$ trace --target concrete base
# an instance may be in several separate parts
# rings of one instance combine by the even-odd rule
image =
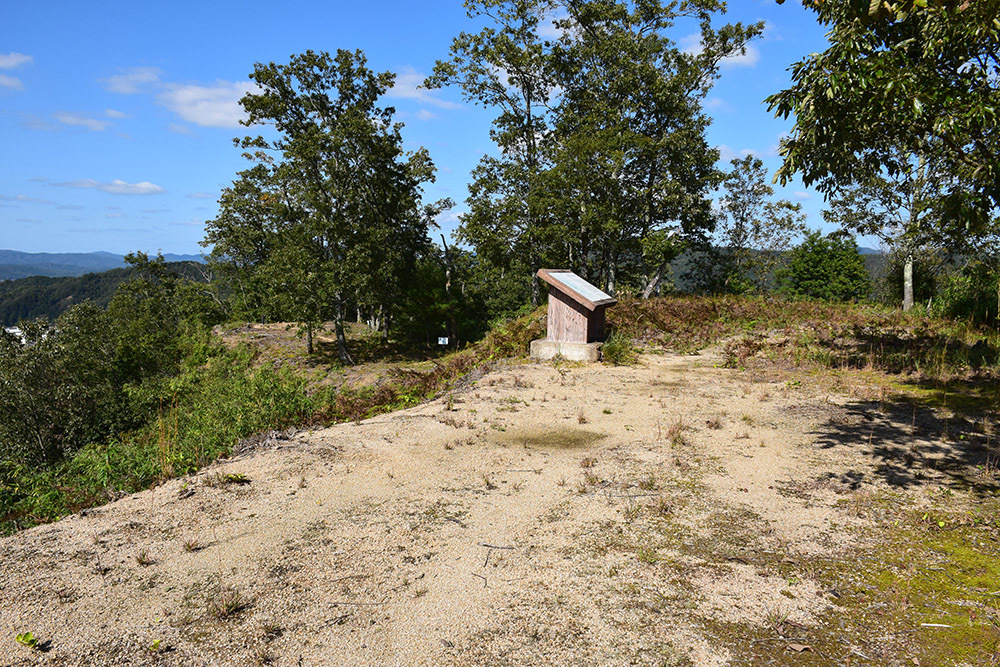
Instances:
[[[567,360],[572,361],[595,362],[599,361],[601,343],[575,343],[551,341],[546,339],[539,339],[530,342],[530,358],[534,361],[545,361],[553,359],[558,355]]]

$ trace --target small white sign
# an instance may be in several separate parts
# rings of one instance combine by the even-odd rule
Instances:
[[[449,343],[449,338],[447,337],[438,337],[438,344],[443,346],[447,346]]]

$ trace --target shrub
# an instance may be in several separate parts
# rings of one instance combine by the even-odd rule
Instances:
[[[1000,271],[980,261],[971,261],[958,271],[945,278],[932,305],[932,312],[937,315],[970,321],[975,324],[1000,325]]]
[[[601,347],[602,359],[615,365],[632,365],[636,363],[638,359],[638,351],[632,339],[616,330]]]
[[[823,237],[819,231],[807,232],[804,242],[790,252],[789,266],[781,272],[782,289],[791,296],[818,299],[826,301],[845,301],[864,298],[870,291],[870,279],[855,241],[852,237],[842,232],[835,232]]]

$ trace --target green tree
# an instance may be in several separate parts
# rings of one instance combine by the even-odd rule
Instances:
[[[714,225],[708,194],[722,176],[714,167],[718,154],[704,139],[709,120],[700,104],[717,77],[721,60],[743,50],[747,42],[761,32],[762,24],[712,26],[713,19],[725,10],[725,3],[708,0],[683,3],[643,2],[564,1],[567,18],[557,23],[564,33],[552,50],[561,94],[554,108],[552,161],[561,186],[555,193],[560,220],[566,221],[562,236],[571,242],[569,264],[613,292],[620,283],[642,287],[646,296],[656,289],[670,261],[691,241],[701,241]],[[697,53],[682,52],[669,37],[672,28],[683,19],[696,20],[700,26],[701,50]]]
[[[801,211],[801,206],[784,199],[773,200],[774,190],[767,182],[767,174],[762,161],[753,155],[731,161],[733,168],[724,181],[725,193],[720,202],[720,213],[716,233],[717,248],[704,256],[712,263],[712,271],[721,290],[730,293],[765,292],[771,282],[773,272],[782,262],[795,236],[803,232],[805,216]]]
[[[232,292],[233,315],[245,319],[266,321],[273,312],[273,293],[268,289],[265,268],[274,251],[277,232],[283,222],[278,215],[281,192],[268,164],[258,164],[239,173],[231,185],[223,189],[219,201],[218,216],[206,224],[206,235],[200,245],[210,248],[209,262]]]
[[[465,100],[498,112],[490,134],[501,150],[500,156],[485,156],[474,171],[468,202],[471,210],[460,226],[458,238],[472,245],[487,258],[524,257],[524,265],[516,272],[529,287],[532,303],[536,305],[540,302],[540,285],[534,274],[541,262],[545,243],[539,183],[542,170],[542,148],[549,131],[548,108],[555,84],[551,70],[550,47],[538,34],[538,24],[554,7],[553,0],[466,0],[465,5],[469,19],[485,18],[493,23],[475,34],[462,33],[452,41],[449,60],[438,61],[432,74],[425,83],[428,88],[458,85]]]
[[[854,238],[840,230],[823,237],[820,231],[811,231],[806,233],[804,241],[791,251],[788,266],[779,273],[784,291],[792,296],[834,301],[842,301],[865,298],[870,290],[870,279]]]
[[[795,116],[795,127],[780,149],[785,161],[777,176],[784,183],[798,172],[805,183],[831,195],[843,186],[907,172],[909,155],[923,156],[948,176],[936,225],[953,246],[961,247],[967,237],[988,233],[996,224],[995,212],[1000,202],[1000,108],[997,104],[1000,74],[1000,0],[910,0],[825,2],[802,0],[829,29],[830,48],[792,65],[793,86],[767,98],[770,108],[783,117]]]
[[[498,111],[492,134],[502,153],[484,158],[474,172],[468,202],[471,212],[463,218],[458,237],[475,248],[480,261],[495,266],[491,273],[528,278],[543,263],[567,266],[612,291],[622,281],[654,290],[685,237],[701,236],[713,224],[707,193],[717,183],[716,154],[703,137],[708,123],[700,104],[716,75],[721,58],[739,52],[763,27],[732,25],[713,30],[710,20],[726,6],[717,0],[678,3],[649,0],[634,3],[600,0],[468,0],[469,16],[488,18],[493,22],[476,35],[463,34],[454,40],[449,61],[439,62],[426,86],[459,85],[468,100]],[[699,20],[703,47],[699,54],[684,53],[666,36],[679,19]],[[557,15],[562,36],[553,41],[539,37],[539,25]],[[538,303],[538,284],[532,279],[531,300]]]
[[[885,173],[861,176],[859,181],[838,187],[829,199],[829,208],[822,213],[826,221],[860,234],[875,236],[892,248],[894,256],[902,260],[901,285],[903,311],[909,310],[914,304],[914,269],[916,258],[925,250],[944,243],[940,237],[935,223],[941,214],[941,202],[946,195],[942,192],[942,180],[925,158],[914,156],[899,156],[900,169],[892,177]]]
[[[240,277],[240,285],[261,291],[252,302],[258,309],[269,304],[298,320],[311,352],[312,333],[325,319],[333,319],[340,361],[352,364],[344,326],[349,306],[380,299],[384,302],[412,262],[415,250],[427,242],[428,218],[440,208],[420,206],[421,184],[433,179],[434,167],[423,148],[409,155],[402,150],[401,125],[392,121],[393,108],[378,106],[378,100],[393,83],[394,74],[371,72],[362,53],[339,50],[335,56],[310,51],[292,57],[287,65],[257,63],[250,77],[260,89],[240,99],[247,115],[244,125],[272,125],[273,133],[236,141],[261,168],[244,171],[220,199],[220,216],[208,222],[206,242],[217,244],[216,259],[232,263],[231,273]]]

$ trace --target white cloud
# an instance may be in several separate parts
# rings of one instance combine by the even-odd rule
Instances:
[[[567,11],[559,11],[542,19],[537,28],[537,34],[544,39],[557,39],[563,36],[564,31],[555,25],[555,21],[564,20],[568,17]]]
[[[92,131],[102,131],[110,125],[110,121],[104,121],[92,118],[79,114],[62,111],[53,114],[54,118],[61,123],[72,126],[83,127]]]
[[[121,70],[122,74],[116,75],[104,80],[105,87],[112,92],[123,94],[135,94],[140,92],[149,85],[159,83],[161,70],[154,67],[134,67]]]
[[[728,162],[735,158],[743,158],[752,155],[760,159],[764,159],[774,157],[778,155],[778,144],[773,145],[766,149],[745,148],[736,150],[724,144],[722,144],[716,147],[720,152],[720,160]]]
[[[704,102],[704,107],[711,111],[717,111],[730,112],[734,110],[730,104],[721,98],[715,97],[707,97]]]
[[[760,60],[760,54],[759,49],[752,45],[746,45],[744,54],[739,53],[720,59],[720,67],[753,67],[757,65]],[[693,33],[681,38],[678,42],[682,52],[693,55],[699,55],[703,50],[703,45],[701,41],[701,35],[698,33]]]
[[[798,200],[803,201],[809,200],[812,198],[812,194],[808,192],[804,191],[794,191],[794,195]]]
[[[700,54],[703,50],[700,33],[694,33],[685,36],[679,39],[678,44],[682,52],[693,55]]]
[[[431,120],[438,117],[432,112],[422,109],[417,112],[416,116],[419,120],[424,121]]]
[[[118,119],[122,119],[129,118],[129,116],[122,112],[110,108],[105,110],[105,115],[110,118]]]
[[[188,127],[184,125],[176,123],[170,123],[168,126],[168,130],[175,133],[184,135],[188,135],[192,134],[192,130]]]
[[[186,195],[187,198],[198,199],[214,199],[214,195],[204,192],[197,192]]]
[[[760,51],[754,45],[746,45],[744,53],[740,54],[739,53],[722,59],[719,64],[723,67],[755,67],[760,60]]]
[[[60,187],[68,187],[86,189],[94,189],[117,195],[144,195],[159,194],[165,192],[164,188],[149,182],[141,182],[132,184],[116,179],[107,184],[91,179],[79,179],[77,180],[51,184]]]
[[[29,64],[33,62],[33,58],[32,56],[15,52],[11,52],[7,54],[0,54],[0,69],[13,69],[25,64]]]
[[[107,213],[105,217],[109,219],[114,219],[124,217],[124,214],[120,213]]]
[[[32,203],[49,205],[50,204],[54,204],[55,202],[48,200],[23,195],[5,196],[0,195],[0,201],[6,201],[24,203]]]
[[[445,210],[436,216],[435,221],[439,227],[446,228],[457,226],[461,221],[461,217],[463,213],[452,210]]]
[[[239,122],[246,117],[244,110],[238,102],[246,93],[258,90],[255,84],[248,82],[237,82],[217,81],[214,86],[208,86],[173,84],[166,84],[163,91],[157,97],[157,102],[169,109],[188,122],[207,127],[234,128],[239,126]]]
[[[460,109],[462,105],[436,97],[432,91],[421,87],[426,76],[407,65],[396,77],[395,84],[385,95],[390,98],[411,99],[426,104],[445,109]]]
[[[0,74],[0,87],[10,88],[15,90],[19,90],[23,89],[23,85],[20,79],[10,76]]]

